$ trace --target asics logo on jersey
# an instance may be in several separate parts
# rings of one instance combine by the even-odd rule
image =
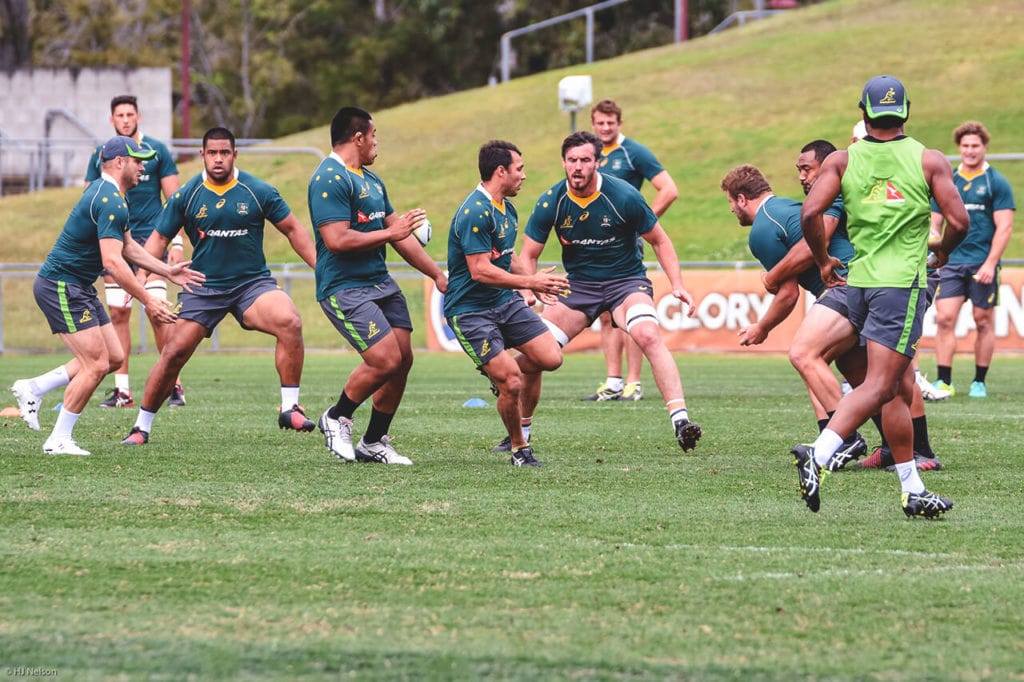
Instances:
[[[84,310],[82,315],[78,321],[81,324],[89,322],[93,319],[90,312],[87,308],[86,310]]]
[[[208,213],[207,208],[204,203],[194,217],[197,219],[204,219],[208,217]]]
[[[222,198],[215,204],[215,208],[218,209],[222,208],[225,204],[226,202],[226,198]]]
[[[579,216],[578,221],[581,222],[586,221],[589,217],[589,211],[585,211]]]

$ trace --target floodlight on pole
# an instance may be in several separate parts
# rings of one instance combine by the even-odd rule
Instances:
[[[559,107],[561,111],[568,111],[570,115],[570,134],[576,131],[576,112],[592,103],[592,79],[590,75],[565,76],[559,82],[558,90],[559,98]]]

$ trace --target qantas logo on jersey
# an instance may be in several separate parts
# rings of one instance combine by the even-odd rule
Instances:
[[[250,231],[246,228],[242,229],[212,229],[205,232],[202,236],[219,237],[236,237],[247,236]]]
[[[884,204],[893,206],[905,204],[906,200],[902,193],[889,180],[878,180],[865,199],[862,200],[862,204]]]
[[[506,255],[510,254],[514,252],[514,248],[510,248],[500,251],[497,248],[493,247],[490,256],[491,261],[496,260],[501,258]]]
[[[560,235],[558,237],[560,243],[564,246],[570,246],[579,247],[584,246],[588,247],[595,246],[606,246],[614,244],[618,241],[614,236],[606,239],[592,239],[594,238],[571,240],[564,236]]]
[[[361,211],[357,211],[357,223],[362,224],[371,222],[374,220],[383,219],[385,215],[384,211],[379,211],[371,213],[368,215]]]

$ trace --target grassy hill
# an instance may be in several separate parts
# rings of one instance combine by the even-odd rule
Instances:
[[[953,153],[952,128],[969,117],[984,121],[993,135],[990,153],[1024,151],[1024,115],[1017,90],[1024,57],[1024,5],[1017,0],[966,3],[952,0],[846,0],[825,3],[678,46],[668,46],[595,63],[375,112],[382,152],[375,168],[386,181],[397,210],[423,205],[431,214],[437,233],[428,251],[439,260],[445,259],[446,228],[452,212],[477,181],[476,150],[484,140],[504,137],[523,148],[528,178],[517,202],[524,220],[538,194],[561,177],[558,149],[569,127],[568,115],[557,110],[557,82],[567,74],[591,74],[597,98],[614,97],[625,109],[625,132],[650,146],[676,179],[682,195],[663,220],[683,260],[747,260],[745,230],[738,227],[719,189],[720,178],[735,164],[751,162],[763,169],[779,195],[802,196],[793,167],[800,145],[820,136],[844,145],[859,114],[857,104],[863,83],[874,74],[890,73],[903,79],[913,100],[908,132],[929,146]],[[0,238],[5,242],[2,260],[31,262],[43,259],[79,190],[68,189],[0,199]],[[315,162],[309,155],[244,156],[239,165],[277,184],[301,220],[309,221],[304,189]],[[279,140],[278,145],[329,148],[327,122],[310,121],[311,130]],[[1000,162],[999,167],[1024,197],[1024,162]],[[276,236],[267,241],[271,261],[297,261],[284,239]],[[1013,239],[1006,256],[1024,258],[1024,240]],[[185,177],[197,171],[196,163],[182,165]],[[589,125],[588,112],[580,112],[579,126]]]

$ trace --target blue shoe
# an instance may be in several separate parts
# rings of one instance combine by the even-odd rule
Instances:
[[[969,397],[974,398],[987,398],[987,392],[985,382],[974,381],[971,385],[969,393]]]
[[[955,397],[956,392],[952,384],[948,384],[940,379],[932,383],[932,386],[940,391],[948,392],[948,397]]]

